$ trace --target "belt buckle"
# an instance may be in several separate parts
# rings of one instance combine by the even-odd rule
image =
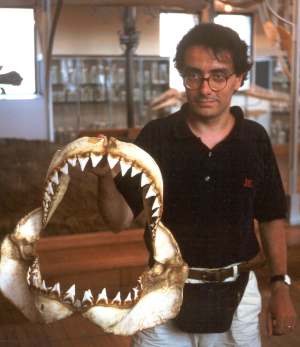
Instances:
[[[216,270],[215,273],[216,278],[215,282],[218,282],[219,283],[224,281],[224,279],[222,275],[222,270],[220,269],[218,270]]]
[[[213,282],[223,282],[223,279],[221,275],[221,271],[218,269],[214,269],[216,270],[206,270],[201,276],[204,281]]]

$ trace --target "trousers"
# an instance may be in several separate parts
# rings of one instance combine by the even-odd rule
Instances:
[[[259,329],[259,314],[261,310],[261,296],[258,289],[256,277],[253,271],[250,271],[249,280],[245,290],[244,294],[238,307],[235,311],[231,327],[228,331],[222,333],[196,334],[187,333],[180,331],[172,320],[160,325],[139,332],[132,337],[132,347],[225,347],[229,346],[240,347],[261,347],[261,339]]]

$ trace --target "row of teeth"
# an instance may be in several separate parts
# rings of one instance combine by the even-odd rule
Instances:
[[[103,289],[98,295],[96,301],[90,289],[85,290],[82,301],[76,300],[76,294],[75,283],[66,291],[64,295],[61,294],[61,289],[60,283],[56,283],[53,287],[47,287],[46,282],[40,278],[40,273],[37,269],[39,265],[35,265],[36,268],[29,267],[27,275],[27,279],[28,285],[37,289],[44,293],[50,294],[50,296],[54,295],[58,299],[63,302],[67,303],[71,303],[76,306],[83,307],[91,305],[105,304],[108,305],[126,306],[128,305],[135,304],[141,296],[142,288],[140,280],[137,286],[130,291],[127,296],[123,301],[120,292],[117,293],[114,299],[108,299],[106,288]]]
[[[90,158],[92,165],[94,168],[99,164],[103,157],[103,155],[92,153],[88,156],[79,156],[67,159],[67,160],[62,167],[54,171],[52,175],[49,179],[47,183],[46,190],[44,194],[43,203],[44,217],[43,221],[46,222],[47,217],[51,202],[57,188],[60,182],[60,173],[68,176],[69,170],[69,165],[75,167],[78,162],[83,172]],[[110,169],[113,169],[119,161],[122,176],[124,176],[128,171],[131,167],[131,177],[141,174],[140,186],[143,187],[146,185],[149,185],[147,192],[145,196],[146,199],[153,197],[155,197],[152,207],[152,218],[158,218],[161,213],[161,201],[159,200],[158,193],[154,184],[150,178],[146,174],[142,169],[134,167],[131,163],[124,161],[124,159],[118,157],[114,157],[108,154],[107,159]]]

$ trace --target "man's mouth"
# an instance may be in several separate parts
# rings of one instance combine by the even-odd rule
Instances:
[[[197,105],[204,106],[210,106],[214,105],[217,101],[216,99],[207,99],[199,98],[195,100],[195,102]]]

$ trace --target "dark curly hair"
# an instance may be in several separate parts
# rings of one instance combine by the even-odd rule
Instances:
[[[235,31],[227,27],[213,23],[201,23],[192,28],[181,40],[177,45],[176,54],[174,60],[176,69],[182,74],[184,69],[184,57],[186,49],[192,46],[203,46],[211,49],[216,57],[223,51],[227,51],[230,53],[232,60],[235,74],[239,76],[244,73],[244,77],[242,84],[246,78],[247,73],[253,65],[247,52],[248,48],[246,44]]]

